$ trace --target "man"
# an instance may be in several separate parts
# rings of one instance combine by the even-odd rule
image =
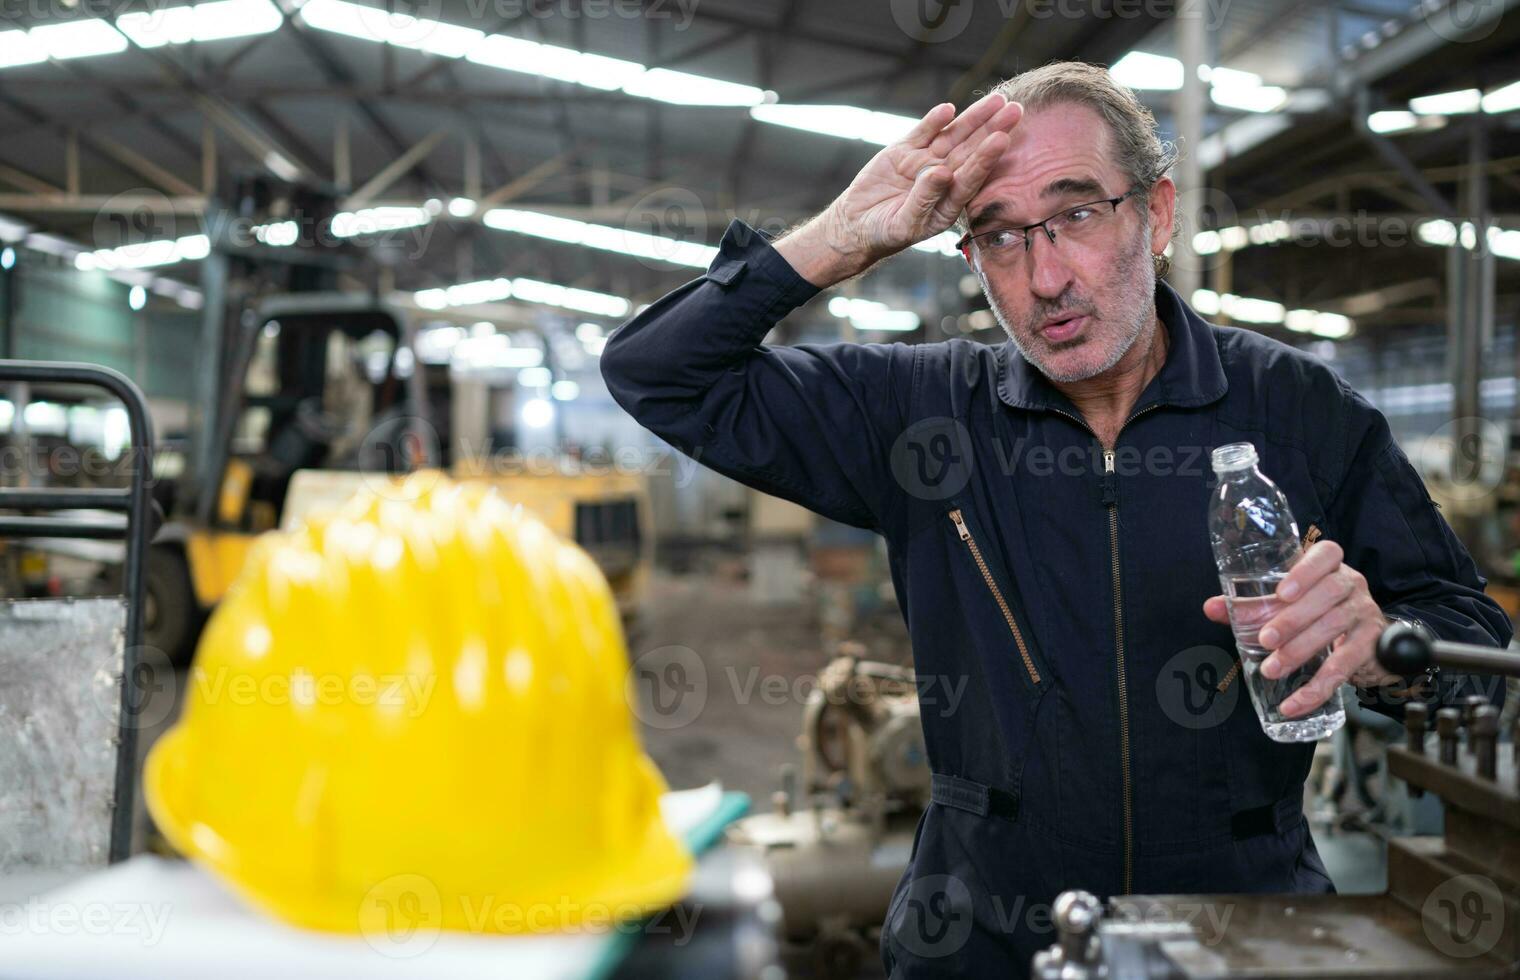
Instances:
[[[1372,657],[1377,634],[1392,616],[1421,622],[1442,638],[1505,645],[1512,628],[1376,410],[1317,360],[1254,332],[1210,326],[1156,275],[1174,228],[1171,158],[1147,110],[1100,67],[1059,62],[1013,78],[957,117],[949,104],[932,108],[901,142],[881,150],[825,212],[772,244],[735,221],[707,274],[663,298],[613,334],[601,361],[612,395],[643,424],[700,461],[747,484],[884,535],[920,678],[967,685],[956,711],[922,705],[934,792],[883,927],[882,954],[892,976],[1023,975],[1034,951],[1053,941],[1048,906],[1060,889],[1081,887],[1103,896],[1128,893],[1333,891],[1300,808],[1314,745],[1276,743],[1265,736],[1230,666],[1236,653],[1206,531],[1211,447],[1248,440],[1289,500],[1309,547],[1276,592],[1285,606],[1262,630],[1266,676],[1281,676],[1333,643],[1332,655],[1283,708],[1307,714],[1349,681],[1370,706],[1397,716],[1409,697],[1435,704],[1465,693],[1458,677],[1389,677]],[[823,290],[958,222],[968,234],[962,247],[1011,342],[767,347],[760,342],[781,317]]]

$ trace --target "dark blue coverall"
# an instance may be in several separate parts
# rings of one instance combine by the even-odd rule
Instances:
[[[1049,905],[1064,888],[1118,894],[1326,892],[1333,891],[1300,806],[1314,745],[1276,743],[1264,735],[1239,679],[1231,630],[1204,617],[1201,604],[1220,590],[1206,526],[1213,446],[1244,440],[1256,445],[1262,470],[1285,491],[1302,535],[1337,541],[1387,614],[1421,622],[1442,638],[1503,646],[1513,628],[1376,409],[1317,359],[1255,332],[1209,325],[1161,282],[1154,301],[1171,342],[1164,365],[1140,396],[1111,453],[1104,450],[1075,408],[1010,343],[763,345],[775,323],[817,294],[758,232],[736,220],[706,274],[666,295],[615,332],[601,357],[602,372],[615,399],[639,422],[697,461],[748,485],[885,537],[896,591],[911,636],[934,791],[883,927],[882,956],[892,977],[1025,975],[1033,952],[1054,942]],[[1445,677],[1423,698],[1433,706],[1471,692],[1473,678]],[[1377,709],[1398,716],[1403,706],[1381,699]],[[953,709],[946,692],[963,684],[965,692]]]

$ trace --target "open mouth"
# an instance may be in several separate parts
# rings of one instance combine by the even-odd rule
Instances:
[[[1078,314],[1048,321],[1039,329],[1041,334],[1048,342],[1058,342],[1069,339],[1077,335],[1088,322],[1089,316],[1082,314]]]

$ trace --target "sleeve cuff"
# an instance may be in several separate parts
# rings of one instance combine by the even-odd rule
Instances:
[[[733,218],[720,243],[718,252],[707,270],[706,278],[728,289],[742,280],[750,280],[749,285],[765,284],[776,290],[776,304],[787,311],[808,302],[822,290],[798,274],[772,245],[769,237],[741,220]]]

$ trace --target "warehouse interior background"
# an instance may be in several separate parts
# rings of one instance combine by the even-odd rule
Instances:
[[[423,465],[491,482],[589,551],[608,578],[627,623],[632,699],[647,749],[675,790],[719,782],[770,821],[741,828],[742,845],[769,856],[784,917],[775,954],[793,976],[879,976],[874,933],[903,862],[923,790],[912,771],[869,769],[863,745],[915,762],[911,658],[879,540],[715,476],[654,438],[611,401],[597,364],[610,331],[705,268],[732,219],[777,235],[823,209],[868,159],[938,101],[965,107],[1002,78],[1059,59],[1099,62],[1134,90],[1184,152],[1176,173],[1184,228],[1173,245],[1171,281],[1211,322],[1256,330],[1319,357],[1378,407],[1512,618],[1520,601],[1520,3],[1431,0],[914,0],[201,0],[14,0],[0,15],[0,357],[104,365],[142,390],[155,435],[150,492],[162,519],[143,566],[139,757],[178,714],[197,637],[258,537],[367,481]],[[1003,342],[1004,335],[947,231],[795,311],[768,342]],[[1439,832],[1439,800],[1414,797],[1389,775],[1382,753],[1403,734],[1367,717],[1319,746],[1306,811],[1337,887],[1348,895],[1382,891],[1389,834]],[[0,411],[5,486],[101,491],[127,487],[134,458],[130,412],[115,396],[66,380],[7,381]],[[0,566],[6,596],[114,596],[131,571],[124,543],[43,530],[6,541]],[[827,709],[821,692],[863,671],[881,710],[866,720]],[[659,678],[688,678],[701,697],[671,706],[660,701]],[[137,847],[162,847],[138,804]],[[831,816],[799,830],[791,816],[827,806]]]

